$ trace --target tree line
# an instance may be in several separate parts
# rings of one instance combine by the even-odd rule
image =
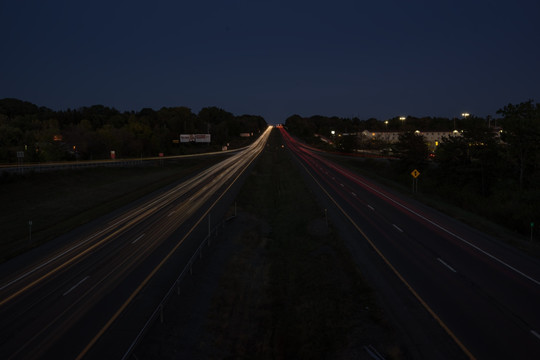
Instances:
[[[144,108],[138,112],[132,111],[121,112],[113,108],[101,105],[56,111],[21,100],[9,99],[0,99],[0,163],[17,163],[17,152],[24,152],[24,162],[35,162],[83,159],[109,159],[111,151],[115,151],[117,157],[127,158],[144,156],[156,156],[160,153],[171,155],[200,150],[204,146],[209,150],[221,150],[222,146],[239,141],[241,132],[257,135],[267,127],[266,121],[259,115],[244,115],[236,116],[218,107],[205,107],[196,114],[188,107],[164,107],[156,111],[150,108]],[[208,145],[197,144],[198,148],[194,149],[194,144],[182,144],[178,142],[180,134],[192,134],[194,133],[211,134],[212,143]]]
[[[341,133],[360,133],[365,130],[372,131],[400,131],[399,141],[393,145],[377,139],[360,142],[358,136],[336,138],[335,146],[337,150],[349,152],[351,148],[374,149],[393,148],[397,160],[379,161],[364,161],[369,170],[402,183],[411,182],[411,171],[417,169],[421,174],[419,181],[423,192],[434,194],[465,209],[481,214],[497,222],[524,233],[540,228],[540,104],[530,100],[517,104],[508,104],[497,111],[498,118],[470,116],[457,118],[408,117],[404,119],[394,118],[383,121],[372,119],[365,120],[317,116],[307,118],[296,115],[289,117],[285,124],[291,133],[311,143],[326,146],[314,134],[330,136],[332,130]],[[460,135],[443,137],[434,151],[429,148],[422,131],[451,131],[458,130]]]

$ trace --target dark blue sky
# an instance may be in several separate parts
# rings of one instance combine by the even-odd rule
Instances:
[[[237,115],[246,113],[261,115],[270,123],[279,123],[292,114],[319,115],[384,119],[401,115],[454,117],[465,111],[481,116],[492,115],[504,105],[533,99],[540,102],[540,2],[536,0],[486,1],[467,0],[407,1],[400,0],[264,1],[251,0],[143,1],[0,0],[0,98],[14,97],[58,110],[101,104],[123,110],[139,110],[145,107],[186,106],[197,112],[204,106],[218,106]]]

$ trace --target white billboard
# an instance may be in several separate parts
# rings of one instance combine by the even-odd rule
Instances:
[[[209,134],[195,134],[195,142],[200,143],[210,143],[211,141],[211,135]]]
[[[191,136],[193,135],[185,134],[181,134],[180,137],[180,142],[183,143],[187,143],[191,141]]]
[[[211,135],[209,134],[181,134],[180,137],[180,142],[183,143],[193,142],[200,143],[210,143],[211,141]]]

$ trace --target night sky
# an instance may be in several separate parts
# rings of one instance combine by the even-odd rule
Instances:
[[[0,98],[16,98],[58,110],[100,104],[122,110],[139,110],[146,107],[187,106],[195,112],[206,106],[218,106],[237,115],[246,114],[262,115],[270,123],[280,123],[293,114],[387,119],[402,115],[455,117],[466,111],[479,116],[493,115],[506,104],[530,100],[540,101],[540,2],[536,0],[488,1],[464,0],[422,1],[388,0],[366,1],[276,1],[238,0],[144,1],[0,0]]]

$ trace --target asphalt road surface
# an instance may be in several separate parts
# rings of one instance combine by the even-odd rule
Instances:
[[[381,277],[380,281],[394,282],[390,290],[380,290],[386,294],[405,289],[408,298],[413,298],[424,314],[418,313],[418,317],[429,317],[454,345],[455,349],[440,347],[436,344],[429,344],[429,328],[424,340],[413,339],[419,347],[412,357],[433,358],[519,359],[540,359],[540,262],[470,227],[421,204],[380,186],[331,162],[312,149],[298,142],[281,127],[284,141],[307,175],[308,179],[326,200],[342,220],[342,224],[348,228],[359,263],[369,267],[376,262],[382,263],[394,280]],[[420,326],[422,320],[404,314],[397,317],[420,324],[403,324],[405,330]],[[404,297],[385,301],[395,307],[406,306]],[[424,352],[422,346],[434,348]],[[432,341],[437,342],[434,329]],[[375,284],[376,289],[385,286]]]
[[[139,202],[133,206],[67,234],[55,243],[62,246],[46,246],[8,262],[0,266],[0,359],[27,359],[40,358],[63,359],[98,358],[122,358],[131,342],[170,286],[169,277],[177,276],[211,226],[213,212],[220,214],[216,209],[264,148],[271,129],[271,126],[254,144],[191,178],[165,191]]]

